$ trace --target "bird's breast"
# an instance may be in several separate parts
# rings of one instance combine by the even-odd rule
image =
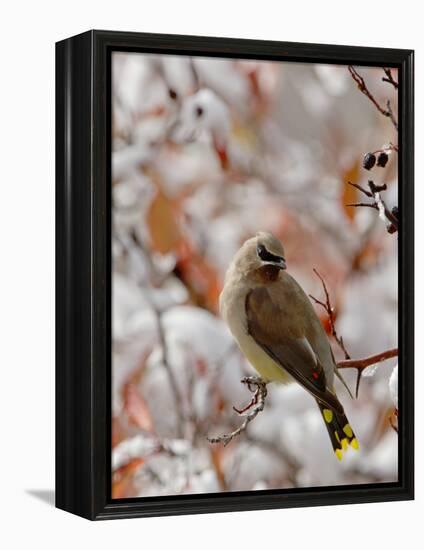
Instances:
[[[273,381],[283,383],[287,383],[292,380],[291,376],[262,349],[248,332],[246,313],[245,308],[246,296],[250,289],[240,291],[235,284],[235,288],[225,287],[221,296],[221,313],[238,345],[240,349],[249,362],[263,379],[267,381]]]

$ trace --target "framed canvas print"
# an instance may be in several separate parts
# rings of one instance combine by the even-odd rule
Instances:
[[[56,209],[57,215],[56,506],[89,519],[102,519],[413,499],[413,51],[403,50],[97,31],[87,32],[56,44]]]

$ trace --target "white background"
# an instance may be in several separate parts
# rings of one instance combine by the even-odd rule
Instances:
[[[57,510],[45,502],[54,486],[54,42],[92,28],[114,30],[142,31],[373,46],[409,48],[416,50],[416,165],[416,203],[424,204],[421,153],[424,145],[422,128],[424,88],[422,67],[423,41],[422,16],[419,12],[419,3],[411,0],[376,2],[357,0],[350,2],[323,0],[312,2],[191,0],[141,2],[96,0],[48,1],[3,3],[1,20],[0,149],[0,249],[2,258],[0,272],[1,345],[0,350],[0,511],[1,517],[0,542],[3,548],[73,548],[77,546],[105,548],[128,547],[151,548],[283,548],[311,546],[315,548],[369,548],[373,545],[396,550],[407,540],[422,540],[423,480],[423,399],[419,397],[423,387],[422,348],[417,348],[416,367],[417,404],[416,409],[416,501],[412,502],[252,512],[103,522],[92,523]],[[422,254],[417,254],[417,341],[421,334],[420,310],[424,308],[422,287],[423,273]],[[423,238],[423,215],[417,215],[417,247]],[[43,500],[30,491],[42,491]]]

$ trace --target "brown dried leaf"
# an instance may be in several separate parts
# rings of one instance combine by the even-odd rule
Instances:
[[[347,182],[358,183],[359,176],[360,172],[359,168],[360,166],[357,160],[343,173],[343,187],[341,195],[341,201],[342,207],[348,219],[352,222],[354,220],[356,213],[356,208],[345,206],[357,202],[357,198],[358,193],[357,189]]]
[[[144,463],[143,458],[135,458],[125,464],[113,472],[112,479],[112,498],[116,499],[119,498],[123,498],[132,496],[134,475]]]
[[[217,272],[194,248],[188,241],[181,241],[181,245],[179,249],[179,256],[177,264],[177,269],[183,282],[187,288],[190,294],[191,301],[200,307],[204,307],[209,310],[216,312],[218,308],[218,303],[221,286],[220,280]]]
[[[177,219],[178,213],[176,204],[160,189],[158,188],[155,196],[151,203],[147,214],[146,219],[150,234],[152,249],[162,254],[165,254],[175,250],[180,242],[181,234]]]
[[[222,491],[228,490],[223,464],[223,460],[226,450],[224,446],[220,445],[211,445],[210,448],[212,463],[219,483]]]
[[[331,324],[328,315],[324,310],[323,312],[321,307],[318,312],[317,310],[318,316],[325,331],[328,335],[332,335]],[[316,306],[317,309],[320,306]]]
[[[112,422],[112,439],[111,443],[112,447],[113,448],[121,442],[126,436],[125,429],[122,423],[122,419],[120,417],[114,416],[113,415]]]

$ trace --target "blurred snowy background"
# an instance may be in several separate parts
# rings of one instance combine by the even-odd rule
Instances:
[[[395,359],[370,368],[362,380],[358,400],[352,400],[340,385],[336,388],[361,445],[359,453],[349,449],[341,463],[336,460],[318,408],[307,392],[297,385],[279,387],[271,384],[265,410],[250,424],[248,430],[225,447],[208,443],[206,436],[226,433],[241,423],[232,406],[246,404],[251,396],[239,379],[253,372],[235,345],[216,309],[226,268],[241,243],[261,229],[273,232],[284,243],[289,271],[308,293],[322,299],[322,288],[312,268],[324,275],[336,310],[337,327],[352,358],[360,358],[397,346],[397,236],[388,234],[375,209],[345,207],[364,198],[347,181],[364,185],[370,177],[389,186],[383,197],[390,206],[397,204],[397,153],[390,154],[387,165],[368,172],[362,167],[362,155],[398,141],[393,126],[358,89],[345,66],[282,63],[113,53],[112,149],[113,245],[113,351],[112,492],[114,498],[397,481],[397,434],[388,422],[396,404],[397,371],[392,377]],[[383,69],[360,67],[359,71],[382,105],[388,98],[397,113],[396,89],[382,81]],[[354,392],[356,371],[347,368],[342,373]],[[316,309],[328,329],[325,311]],[[343,358],[335,344],[335,358]]]

